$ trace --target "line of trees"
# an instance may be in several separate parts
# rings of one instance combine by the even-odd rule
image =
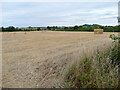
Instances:
[[[86,24],[79,26],[76,25],[72,27],[60,27],[54,26],[52,27],[48,26],[47,28],[48,30],[57,31],[91,31],[91,32],[95,30],[93,29],[104,29],[105,32],[120,32],[120,26],[105,26],[94,24],[92,25]]]
[[[30,27],[30,26],[26,28],[20,28],[12,26],[7,27],[5,28],[6,27],[1,27],[0,30],[2,30],[2,32],[7,32],[20,31],[37,31],[41,30],[39,27],[37,28]]]
[[[39,31],[43,30],[58,31],[90,31],[91,32],[95,30],[93,29],[104,29],[105,32],[120,32],[120,25],[118,26],[104,26],[96,24],[91,25],[87,24],[83,24],[85,25],[77,26],[77,25],[70,27],[62,27],[54,26],[40,27],[32,27],[30,26],[26,28],[20,28],[11,26],[4,28],[6,27],[1,27],[2,31],[5,32],[21,31]]]

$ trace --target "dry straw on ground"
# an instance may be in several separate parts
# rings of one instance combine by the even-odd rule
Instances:
[[[100,35],[96,35],[95,36],[93,32],[61,32],[63,31],[57,32],[56,31],[52,32],[52,31],[44,33],[39,33],[42,31],[34,31],[24,35],[24,32],[16,32],[16,35],[11,34],[14,32],[6,32],[2,34],[3,39],[2,45],[3,45],[2,49],[3,49],[2,55],[3,59],[2,65],[3,65],[2,75],[3,79],[2,85],[6,88],[43,88],[58,87],[62,82],[62,77],[66,70],[71,64],[73,62],[76,60],[80,60],[81,59],[76,59],[80,57],[85,51],[85,54],[88,50],[90,53],[97,48],[101,49],[102,48],[110,46],[112,42],[111,39],[108,38],[111,33],[105,32],[104,34]]]

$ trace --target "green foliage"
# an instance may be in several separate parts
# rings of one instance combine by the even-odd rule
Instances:
[[[38,31],[40,31],[42,29],[38,27],[37,30]]]
[[[79,25],[78,27],[77,25],[73,27],[74,30],[78,30],[79,29]]]
[[[11,32],[14,31],[15,31],[15,27],[11,26],[10,26],[6,28],[3,28],[2,26],[2,30]]]
[[[3,33],[4,32],[8,32],[21,31],[35,31],[40,30],[40,28],[38,29],[39,28],[34,28],[30,26],[27,28],[23,28],[25,29],[16,27],[10,26],[5,28],[3,27],[1,27]]]
[[[110,37],[113,41],[114,39],[114,43],[115,42],[119,41],[117,42],[120,43],[120,37],[119,36],[115,36],[115,34],[110,34],[109,39]]]
[[[114,45],[110,48],[105,50],[106,51],[101,51],[97,50],[95,54],[90,56],[86,56],[81,60],[80,61],[78,65],[78,62],[74,64],[73,65],[69,70],[65,77],[65,87],[70,88],[118,88],[119,86],[118,73],[119,63],[116,64],[115,62],[117,62],[117,57],[118,59],[117,54],[118,54],[117,51],[117,47],[118,46]]]
[[[120,26],[104,26],[96,24],[91,25],[87,24],[83,24],[85,25],[78,26],[76,25],[72,27],[58,27],[56,26],[57,27],[53,26],[50,27],[49,25],[50,30],[55,31],[90,31],[91,32],[95,30],[93,29],[100,29],[98,28],[104,29],[105,32],[120,32]]]
[[[51,30],[51,27],[47,26],[47,29],[50,30]]]
[[[80,26],[76,25],[72,27],[73,26],[69,27],[71,26],[67,27],[68,26],[64,27],[52,26],[48,26],[46,27],[48,30],[55,31],[87,31],[91,32],[95,30],[93,29],[98,29],[99,28],[104,29],[105,32],[120,32],[120,26],[104,26],[96,24],[91,25],[87,24],[85,24]],[[44,27],[33,27],[29,26],[29,27],[23,29],[21,28],[16,28],[12,26],[11,26],[4,28],[5,27],[1,27],[1,28],[3,32],[8,31],[8,32],[15,31],[39,31],[43,29],[44,28],[46,28]]]

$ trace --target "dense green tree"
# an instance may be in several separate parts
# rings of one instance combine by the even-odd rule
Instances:
[[[11,26],[10,25],[7,29],[6,27],[6,31],[13,32],[11,31],[16,31],[15,27]]]
[[[78,26],[76,25],[72,27],[66,27],[68,26],[64,27],[51,26],[47,26],[48,31],[49,30],[56,31],[94,31],[94,29],[99,29],[97,28],[104,29],[105,32],[120,32],[120,25],[118,26],[104,26],[96,24],[91,25],[87,24],[83,24],[85,25]],[[41,30],[40,26],[39,28],[35,28],[34,26],[34,28],[30,26],[28,28],[24,28],[24,29],[16,27],[16,28],[12,26],[10,26],[8,27],[4,28],[6,27],[1,27],[1,28],[3,32],[8,31],[8,32],[17,31],[36,31],[37,29],[37,31]]]
[[[38,26],[37,31],[40,31],[42,29],[39,27]]]
[[[4,27],[1,27],[1,31],[5,31]]]
[[[47,26],[47,29],[50,30],[51,30],[51,27]]]
[[[76,25],[73,27],[74,30],[78,30],[79,28],[80,27]]]

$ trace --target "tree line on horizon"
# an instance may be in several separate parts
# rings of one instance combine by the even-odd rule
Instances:
[[[2,32],[6,32],[21,31],[41,31],[45,30],[56,31],[87,31],[91,32],[95,30],[93,29],[103,29],[105,33],[106,32],[120,32],[120,25],[116,26],[104,26],[96,24],[91,25],[89,24],[85,24],[83,25],[77,26],[79,25],[72,26],[66,27],[68,26],[62,27],[54,26],[40,27],[32,27],[30,26],[26,28],[20,28],[12,26],[6,27],[1,27],[2,31]]]

